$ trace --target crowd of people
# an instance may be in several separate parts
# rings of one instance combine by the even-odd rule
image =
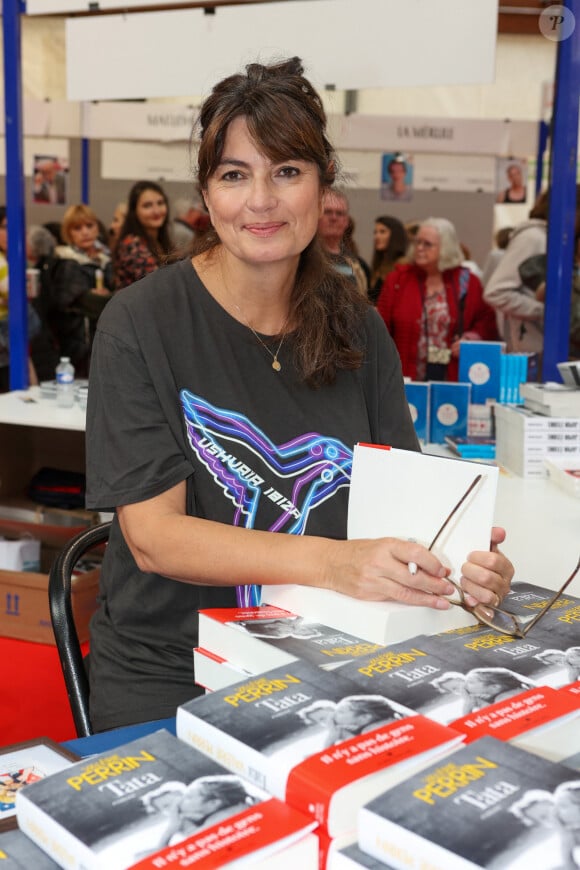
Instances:
[[[403,224],[394,214],[375,217],[371,263],[360,256],[346,192],[335,185],[323,193],[317,229],[318,238],[335,270],[344,275],[382,316],[400,355],[404,375],[415,380],[455,380],[457,373],[460,340],[504,340],[508,351],[542,352],[543,340],[548,202],[548,190],[541,193],[524,222],[500,229],[482,267],[472,260],[454,224],[443,217],[428,217]],[[89,206],[78,204],[66,208],[62,222],[30,227],[27,234],[27,264],[39,273],[38,296],[29,303],[30,379],[32,383],[52,378],[60,356],[69,356],[79,377],[88,376],[92,342],[98,317],[112,295],[167,263],[190,256],[211,228],[210,216],[199,194],[178,197],[171,207],[164,189],[154,181],[141,180],[131,186],[126,201],[116,204],[108,228]],[[8,292],[6,209],[0,209],[0,391],[9,389],[7,328]],[[570,358],[580,358],[580,188],[579,184],[573,288],[571,295]]]
[[[35,277],[34,291],[28,294],[29,374],[31,383],[52,379],[60,357],[69,356],[78,377],[88,377],[92,341],[99,316],[113,294],[167,263],[190,255],[196,243],[209,228],[209,219],[198,196],[183,197],[176,201],[172,221],[168,198],[161,186],[152,181],[139,181],[132,185],[126,201],[116,204],[108,228],[91,207],[84,204],[72,204],[65,210],[62,221],[29,226],[26,236],[27,265]],[[7,223],[5,207],[0,206],[0,391],[9,390],[9,347],[7,323],[9,306],[7,252]]]

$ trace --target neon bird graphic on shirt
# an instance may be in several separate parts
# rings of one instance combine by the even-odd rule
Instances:
[[[234,525],[253,529],[260,499],[269,498],[281,507],[281,516],[270,526],[269,531],[284,531],[291,534],[304,534],[309,512],[331,497],[342,487],[350,485],[353,453],[339,440],[316,433],[306,433],[280,445],[274,444],[268,436],[244,415],[231,410],[215,407],[200,397],[183,389],[180,395],[185,418],[189,442],[199,460],[208,470],[225,495],[235,506]],[[291,494],[287,499],[272,486],[263,486],[267,482],[263,474],[252,471],[235,453],[237,444],[255,455],[273,479],[284,483],[292,482]]]

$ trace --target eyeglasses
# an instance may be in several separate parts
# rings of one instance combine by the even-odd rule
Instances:
[[[580,571],[580,557],[575,567],[560,589],[546,602],[542,610],[532,617],[526,618],[512,613],[501,608],[481,603],[472,606],[466,602],[465,594],[459,583],[451,578],[447,578],[455,588],[458,598],[450,597],[446,598],[451,604],[462,608],[477,618],[479,622],[499,632],[524,639],[529,632],[548,612]],[[476,476],[465,492],[446,518],[429,545],[430,551],[452,518],[482,478],[481,474]]]
[[[436,243],[431,242],[427,240],[421,239],[416,239],[414,243],[415,247],[419,248],[423,248],[430,249],[436,246]]]

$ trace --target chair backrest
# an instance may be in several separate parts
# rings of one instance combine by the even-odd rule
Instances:
[[[108,540],[111,522],[107,522],[83,531],[70,540],[61,551],[51,567],[48,586],[50,614],[57,647],[75,727],[79,737],[90,736],[93,732],[89,715],[89,685],[73,614],[71,595],[73,570],[78,561],[87,551]]]

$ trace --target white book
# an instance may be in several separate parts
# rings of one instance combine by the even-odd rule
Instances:
[[[348,535],[350,539],[389,536],[415,540],[428,546],[447,516],[477,475],[481,475],[481,479],[433,547],[433,552],[452,569],[451,577],[458,581],[461,575],[461,566],[471,550],[489,550],[497,489],[498,467],[489,465],[395,449],[356,444],[354,451],[348,518]],[[309,587],[284,585],[262,587],[262,597],[264,602],[325,623],[377,643],[386,644],[405,640],[420,634],[430,634],[474,624],[476,620],[461,608],[453,607],[446,611],[404,605],[393,602],[367,602],[353,599],[340,593]]]

